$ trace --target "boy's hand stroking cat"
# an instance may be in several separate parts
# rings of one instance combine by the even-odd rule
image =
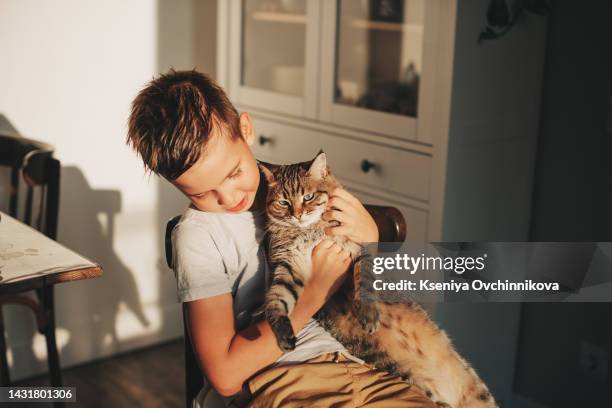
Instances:
[[[326,235],[344,236],[354,242],[360,243],[377,242],[379,238],[378,229],[375,222],[365,208],[357,198],[339,186],[333,190],[331,194],[331,198],[328,203],[328,208],[321,218],[326,221],[336,221],[339,225],[325,228]]]
[[[319,243],[314,249],[312,253],[312,261],[313,265],[311,278],[305,284],[305,288],[311,287],[312,290],[320,295],[323,302],[327,301],[340,286],[346,277],[346,273],[351,265],[351,260],[350,253],[332,240],[326,239]],[[327,290],[319,288],[330,288]]]

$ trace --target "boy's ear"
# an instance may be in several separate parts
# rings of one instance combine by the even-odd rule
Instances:
[[[239,118],[240,122],[240,129],[242,136],[246,143],[250,146],[254,143],[255,139],[255,134],[253,126],[250,117],[250,115],[246,112],[241,113]]]
[[[258,165],[264,175],[265,176],[268,183],[268,187],[276,183],[276,180],[274,176],[273,171],[277,166],[272,164],[259,161],[258,160]]]
[[[327,163],[326,155],[321,149],[311,163],[308,171],[311,177],[312,177],[316,180],[320,180],[326,177],[329,173],[329,169]]]

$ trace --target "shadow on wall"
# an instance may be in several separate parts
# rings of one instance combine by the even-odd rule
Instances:
[[[121,303],[131,311],[141,325],[145,327],[150,325],[144,313],[133,274],[120,259],[113,249],[114,235],[114,218],[121,210],[121,199],[120,192],[116,190],[102,190],[92,189],[81,170],[75,167],[63,167],[62,172],[62,189],[60,211],[60,229],[57,240],[79,253],[96,261],[101,262],[104,272],[101,278],[57,286],[57,296],[63,298],[61,304],[62,310],[57,310],[60,327],[64,316],[70,315],[72,310],[79,310],[79,316],[83,321],[68,320],[76,326],[64,328],[75,334],[86,328],[96,342],[88,354],[101,355],[118,350],[118,341],[116,331],[116,319]],[[65,352],[70,353],[70,342]],[[81,286],[77,289],[70,286]],[[66,221],[73,218],[73,222]]]
[[[76,167],[62,167],[58,241],[91,260],[102,264],[104,272],[101,278],[60,284],[55,286],[55,299],[58,348],[62,365],[80,359],[84,355],[106,355],[120,349],[115,326],[121,303],[134,314],[139,324],[145,327],[150,325],[143,311],[133,274],[118,257],[113,248],[115,215],[121,211],[121,196],[118,190],[100,190],[92,189],[81,170]],[[28,310],[16,306],[8,308],[12,312],[6,313],[7,321],[8,346],[12,351],[16,377],[28,367],[36,367],[35,371],[46,372],[46,355],[43,344],[34,344],[36,331],[33,318]],[[83,344],[73,340],[85,331],[92,340],[87,350],[82,350]],[[17,339],[29,339],[26,344],[15,344]],[[130,347],[122,341],[121,348]]]
[[[8,119],[4,114],[0,113],[0,134],[15,136],[19,137],[21,135],[18,131]]]

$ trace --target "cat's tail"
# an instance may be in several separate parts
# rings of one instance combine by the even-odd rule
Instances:
[[[499,408],[499,406],[483,381],[479,377],[473,368],[469,366],[468,370],[471,371],[472,377],[472,382],[471,386],[465,388],[461,397],[461,401],[457,408]]]

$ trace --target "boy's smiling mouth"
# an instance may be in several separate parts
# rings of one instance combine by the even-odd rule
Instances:
[[[248,195],[245,195],[241,201],[235,206],[231,208],[227,209],[227,211],[232,212],[237,212],[243,209],[247,203],[247,201]]]

